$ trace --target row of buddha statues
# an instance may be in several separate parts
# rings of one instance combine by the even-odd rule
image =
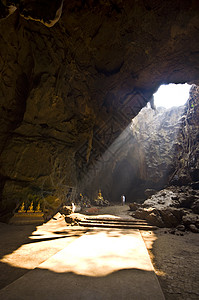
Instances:
[[[24,201],[18,211],[18,213],[33,213],[42,212],[40,205],[40,204],[39,202],[35,210],[34,209],[33,204],[33,200],[27,210],[25,209],[25,205]]]

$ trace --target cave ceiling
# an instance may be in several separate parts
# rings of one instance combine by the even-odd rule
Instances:
[[[150,0],[129,1],[115,0],[102,1],[92,0],[79,1],[15,0],[11,1],[1,0],[0,5],[0,76],[1,122],[0,133],[1,139],[2,167],[1,176],[17,180],[26,180],[19,167],[11,168],[6,159],[15,147],[15,154],[10,154],[12,158],[10,164],[15,165],[16,153],[30,150],[31,144],[35,145],[40,142],[51,141],[50,152],[55,154],[55,146],[62,151],[66,147],[76,154],[76,159],[80,161],[80,168],[89,163],[93,163],[112,143],[146,104],[161,84],[185,82],[199,84],[199,2],[195,0],[178,0],[174,1]],[[33,173],[32,177],[26,174],[29,181],[40,175]],[[49,172],[47,167],[43,176]],[[35,154],[35,149],[30,152]],[[50,147],[45,145],[46,149]]]

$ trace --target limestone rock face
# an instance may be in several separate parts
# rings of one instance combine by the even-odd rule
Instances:
[[[133,143],[135,143],[143,154],[143,167],[145,170],[144,175],[145,173],[144,179],[148,182],[148,186],[152,186],[158,188],[159,185],[163,185],[168,182],[169,174],[174,170],[175,162],[174,158],[176,151],[176,146],[179,142],[178,134],[181,129],[182,125],[182,118],[185,112],[186,106],[182,106],[178,107],[174,107],[169,109],[161,108],[157,108],[155,111],[149,108],[144,108],[136,118],[132,122],[132,128],[134,139]]]
[[[77,178],[87,173],[88,167],[94,165],[96,161],[118,136],[147,102],[161,83],[178,82],[199,83],[199,63],[198,54],[199,48],[198,19],[199,7],[197,1],[163,1],[159,0],[131,1],[65,1],[27,0],[11,1],[1,0],[0,5],[0,112],[0,167],[1,212],[5,214],[13,210],[23,197],[24,190],[28,189],[30,194],[39,191],[41,198],[55,193],[65,197],[69,188],[77,186]]]
[[[179,133],[179,148],[176,152],[175,163],[176,161],[175,167],[175,171],[171,179],[171,183],[181,184],[181,185],[199,181],[199,86],[193,85],[190,91],[190,96],[189,100],[183,119],[183,123],[181,129]]]

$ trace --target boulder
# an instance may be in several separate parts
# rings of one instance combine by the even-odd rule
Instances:
[[[184,232],[186,228],[184,225],[181,224],[176,227],[176,229],[180,231],[183,231]]]
[[[176,216],[170,208],[162,210],[160,210],[160,214],[163,222],[164,223],[164,227],[169,227],[167,228],[176,227],[182,220],[182,216],[178,218]]]
[[[59,212],[66,215],[70,215],[72,212],[72,206],[64,206],[62,207],[61,207],[59,211],[61,211]]]
[[[136,211],[140,206],[141,205],[135,202],[129,204],[130,211]]]
[[[195,214],[199,214],[199,200],[196,200],[191,207],[192,210]]]
[[[191,224],[198,224],[199,220],[199,216],[195,214],[191,213],[188,212],[185,216],[182,217],[182,221],[185,226],[187,227]]]
[[[78,223],[78,219],[72,216],[68,215],[65,217],[66,224],[67,223],[71,225],[77,225]]]
[[[162,220],[158,210],[154,208],[139,208],[139,209],[135,211],[132,215],[134,217],[140,219],[144,219],[146,220],[152,225],[160,227],[164,227],[164,224]]]
[[[165,189],[158,192],[145,201],[143,204],[144,207],[155,207],[159,209],[169,207],[178,207],[179,205],[178,195],[177,193],[173,191],[168,189]]]
[[[199,233],[199,229],[197,228],[195,224],[190,224],[189,227],[190,231],[192,231],[194,233]]]
[[[157,193],[157,190],[153,189],[146,189],[145,192],[145,196],[146,194],[147,198]]]

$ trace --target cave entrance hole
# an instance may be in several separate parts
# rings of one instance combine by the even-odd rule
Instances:
[[[192,86],[186,83],[184,84],[177,84],[171,83],[167,85],[161,85],[158,89],[156,93],[154,94],[154,98],[155,106],[157,107],[161,107],[170,108],[174,106],[180,106],[185,104],[189,97],[189,92],[191,87]]]

